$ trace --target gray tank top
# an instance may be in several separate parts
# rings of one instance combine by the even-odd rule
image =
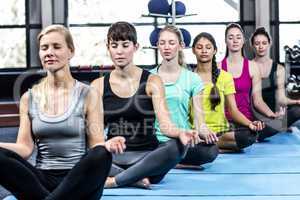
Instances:
[[[85,98],[89,90],[89,86],[77,81],[71,93],[72,97],[68,109],[61,115],[52,117],[46,115],[39,110],[38,105],[33,98],[32,91],[29,89],[29,115],[31,119],[33,137],[37,147],[36,167],[40,169],[71,169],[80,159],[85,153],[87,148],[86,141],[86,131],[84,107]]]

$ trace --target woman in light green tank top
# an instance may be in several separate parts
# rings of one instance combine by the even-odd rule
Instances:
[[[218,155],[218,147],[214,144],[217,140],[216,135],[206,127],[203,116],[201,103],[203,84],[199,76],[195,73],[188,70],[185,66],[183,59],[183,52],[182,52],[184,45],[181,32],[178,28],[168,25],[163,28],[159,34],[158,42],[157,46],[163,59],[162,63],[157,67],[151,70],[151,72],[159,75],[163,81],[165,90],[167,104],[172,121],[178,128],[187,129],[192,129],[189,122],[189,102],[192,100],[194,107],[197,112],[195,120],[196,125],[195,129],[203,141],[193,147],[188,148],[186,155],[177,166],[177,168],[193,168],[208,162],[212,162]],[[158,138],[162,143],[170,139],[162,134],[156,121],[156,133]]]

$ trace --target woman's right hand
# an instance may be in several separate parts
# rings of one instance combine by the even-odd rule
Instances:
[[[282,106],[280,106],[279,111],[275,112],[276,118],[279,118],[284,116],[286,112],[286,107]]]
[[[264,122],[260,121],[252,121],[249,125],[248,127],[253,131],[258,131],[262,130],[265,126]]]
[[[182,131],[179,135],[179,139],[183,145],[191,145],[189,146],[193,147],[197,144],[200,143],[201,140],[199,136],[197,131],[195,130],[185,130],[187,131]]]

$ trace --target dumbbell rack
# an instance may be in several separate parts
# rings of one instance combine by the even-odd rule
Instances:
[[[165,18],[166,22],[163,24],[170,24],[169,19],[173,19],[171,20],[171,24],[175,26],[176,24],[176,18],[186,17],[189,16],[194,16],[198,14],[190,14],[180,15],[176,15],[176,11],[175,0],[172,0],[171,4],[172,6],[172,15],[157,14],[155,13],[143,14],[140,16],[145,17],[149,17],[154,18],[154,28],[158,28],[159,25],[162,25],[158,23],[158,18]],[[157,67],[158,63],[158,51],[156,46],[150,46],[146,47],[141,47],[144,49],[154,49],[155,51],[155,64]]]
[[[291,75],[296,75],[294,76],[299,77],[300,75],[300,62],[298,61],[296,62],[290,58],[290,56],[286,51],[285,57],[285,61],[284,65],[285,69],[285,76],[286,84],[288,79]],[[297,99],[300,98],[300,93],[295,94],[291,94],[286,91],[286,95],[290,98],[295,99],[293,98]]]

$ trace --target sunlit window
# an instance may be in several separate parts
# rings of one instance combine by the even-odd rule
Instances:
[[[76,48],[75,56],[71,64],[72,66],[85,65],[112,65],[106,47],[106,36],[109,26],[116,21],[127,21],[135,24],[137,31],[140,47],[135,56],[135,63],[139,65],[154,65],[162,59],[159,56],[157,61],[155,56],[156,50],[151,48],[149,37],[152,31],[156,26],[163,27],[166,22],[172,23],[171,19],[158,18],[146,17],[148,13],[148,4],[149,0],[129,0],[125,1],[115,0],[68,0],[68,20],[71,31],[74,37]],[[224,57],[225,50],[224,37],[225,25],[230,22],[239,21],[239,0],[212,0],[208,1],[190,0],[180,0],[185,4],[187,17],[177,18],[175,22],[178,26],[186,29],[190,32],[192,39],[199,33],[203,31],[210,32],[216,39],[218,47],[217,59],[220,60]],[[195,63],[195,59],[190,48],[184,50],[187,63]]]
[[[284,45],[290,45],[288,46],[293,47],[295,45],[300,45],[300,14],[299,9],[300,5],[300,1],[288,0],[279,0],[279,33],[280,39],[279,37],[280,55],[280,62],[284,62],[285,60],[285,53],[283,49]]]
[[[0,9],[0,36],[1,34],[0,41],[0,68],[26,67],[26,43],[25,14],[25,0],[9,0],[1,4]]]

